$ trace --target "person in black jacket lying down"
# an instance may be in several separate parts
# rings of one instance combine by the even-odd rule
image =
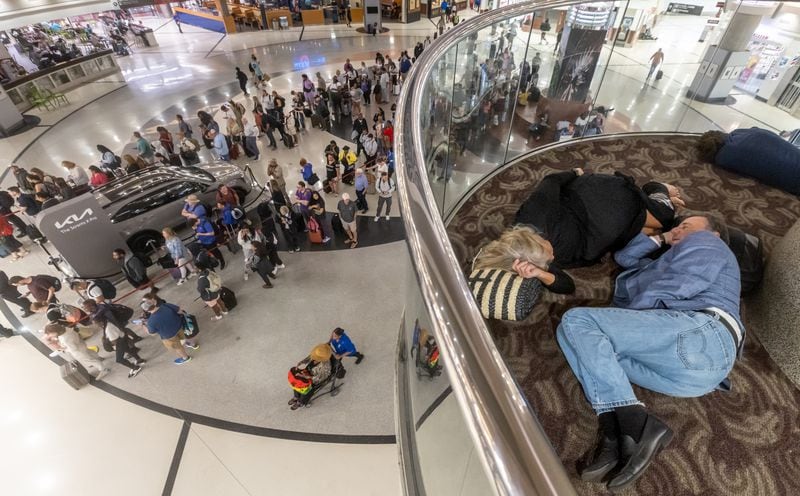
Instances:
[[[620,174],[584,174],[582,169],[576,168],[570,171],[555,173],[546,176],[521,206],[516,215],[515,224],[532,225],[552,246],[556,266],[570,268],[596,264],[606,253],[622,249],[639,231],[651,235],[671,228],[677,206],[685,206],[676,187],[667,184],[651,182],[639,188],[630,177]]]

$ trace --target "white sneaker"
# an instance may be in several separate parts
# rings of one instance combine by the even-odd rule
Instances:
[[[223,318],[222,315],[217,315],[219,316],[214,315],[216,316],[212,317],[212,320],[216,320],[217,321],[222,319]]]
[[[276,265],[276,269],[286,269],[285,264],[281,264],[277,266]]]
[[[244,274],[244,281],[248,281],[249,279],[249,274],[250,273],[246,272]]]
[[[187,278],[190,279],[197,276],[198,275],[197,272],[189,272]]]
[[[374,222],[378,222],[379,220],[379,216],[375,216],[374,221]]]
[[[388,215],[386,215],[385,218],[385,220],[389,221],[390,220],[390,216]]]
[[[177,280],[177,285],[180,286],[186,282],[186,280],[187,279],[183,278],[178,281]]]

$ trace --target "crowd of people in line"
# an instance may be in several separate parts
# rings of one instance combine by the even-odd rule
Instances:
[[[362,61],[358,67],[349,60],[327,81],[318,72],[313,80],[303,74],[302,86],[286,97],[265,87],[268,78],[254,55],[248,63],[251,79],[236,68],[246,99],[244,104],[232,99],[220,107],[223,127],[210,112],[198,111],[197,131],[182,115],[176,116],[177,128],[156,127],[157,138],[151,141],[139,131],[133,132],[134,151],[121,157],[102,144],[97,145],[98,162],[86,170],[72,161],[62,162],[66,174],[60,178],[36,168],[11,167],[17,185],[0,192],[0,243],[16,260],[29,254],[15,236],[42,238],[33,220],[41,210],[104,186],[118,177],[154,166],[189,166],[199,164],[201,147],[208,148],[216,159],[229,162],[244,156],[259,161],[264,145],[276,149],[280,140],[287,148],[298,147],[309,127],[330,131],[334,125],[349,126],[353,145],[341,145],[333,138],[325,148],[319,175],[311,161],[301,157],[296,166],[302,179],[291,194],[287,188],[287,171],[274,157],[268,160],[266,170],[269,200],[258,205],[255,215],[246,215],[239,194],[225,185],[220,186],[213,205],[206,204],[194,193],[186,198],[181,213],[194,232],[194,242],[184,241],[171,227],[162,228],[164,243],[157,253],[162,275],[152,277],[144,260],[127,248],[116,248],[110,253],[133,290],[146,291],[136,310],[122,303],[134,295],[117,296],[117,287],[106,279],[68,279],[66,285],[76,293],[76,304],[58,299],[63,280],[49,275],[11,276],[0,271],[0,296],[21,309],[23,318],[40,313],[48,318],[43,330],[44,341],[54,350],[67,352],[96,377],[109,373],[96,347],[87,347],[85,340],[100,328],[103,348],[134,378],[146,364],[138,344],[147,334],[158,335],[178,366],[191,360],[190,352],[198,348],[198,318],[161,297],[156,283],[167,273],[180,286],[194,279],[199,297],[213,313],[212,320],[221,320],[236,304],[235,293],[223,285],[219,272],[230,262],[219,248],[226,246],[231,253],[241,253],[244,280],[256,272],[266,289],[273,288],[278,271],[287,267],[278,252],[279,234],[290,253],[299,251],[303,235],[313,242],[328,243],[336,231],[346,236],[344,242],[354,249],[359,243],[357,216],[369,212],[368,194],[378,195],[374,221],[389,220],[394,190],[394,104],[390,116],[379,105],[369,121],[364,117],[370,103],[387,104],[398,95],[411,65],[431,40],[415,45],[412,57],[404,50],[397,59],[377,52],[373,65]],[[358,364],[365,358],[342,328],[335,329],[328,340],[290,370],[290,385],[294,391],[291,409],[309,404],[311,397],[334,376],[343,375],[342,357],[353,356]],[[326,195],[339,197],[332,217],[326,207]],[[344,184],[354,187],[354,197],[342,190]]]

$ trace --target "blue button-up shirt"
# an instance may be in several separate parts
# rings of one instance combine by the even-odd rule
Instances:
[[[219,155],[220,157],[224,157],[228,156],[229,152],[229,147],[228,149],[227,143],[225,139],[221,134],[216,134],[213,140],[213,145],[215,150]]]
[[[361,174],[356,176],[355,182],[354,186],[356,191],[364,191],[367,189],[368,185],[368,180],[365,174]]]
[[[654,261],[645,256],[658,249],[658,244],[641,232],[622,250],[615,254],[616,262],[627,270],[617,277],[614,299],[614,305],[624,308],[642,310],[653,309],[690,310],[695,311],[713,307],[723,310],[736,319],[743,330],[739,312],[740,290],[740,270],[734,255],[723,241],[710,231],[699,231],[688,235]]]

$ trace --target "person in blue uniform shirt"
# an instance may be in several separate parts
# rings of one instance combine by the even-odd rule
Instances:
[[[354,344],[346,333],[342,328],[337,327],[337,328],[333,330],[329,343],[335,354],[337,359],[341,360],[344,356],[351,356],[356,358],[355,364],[360,364],[364,357],[364,355],[358,352]]]

